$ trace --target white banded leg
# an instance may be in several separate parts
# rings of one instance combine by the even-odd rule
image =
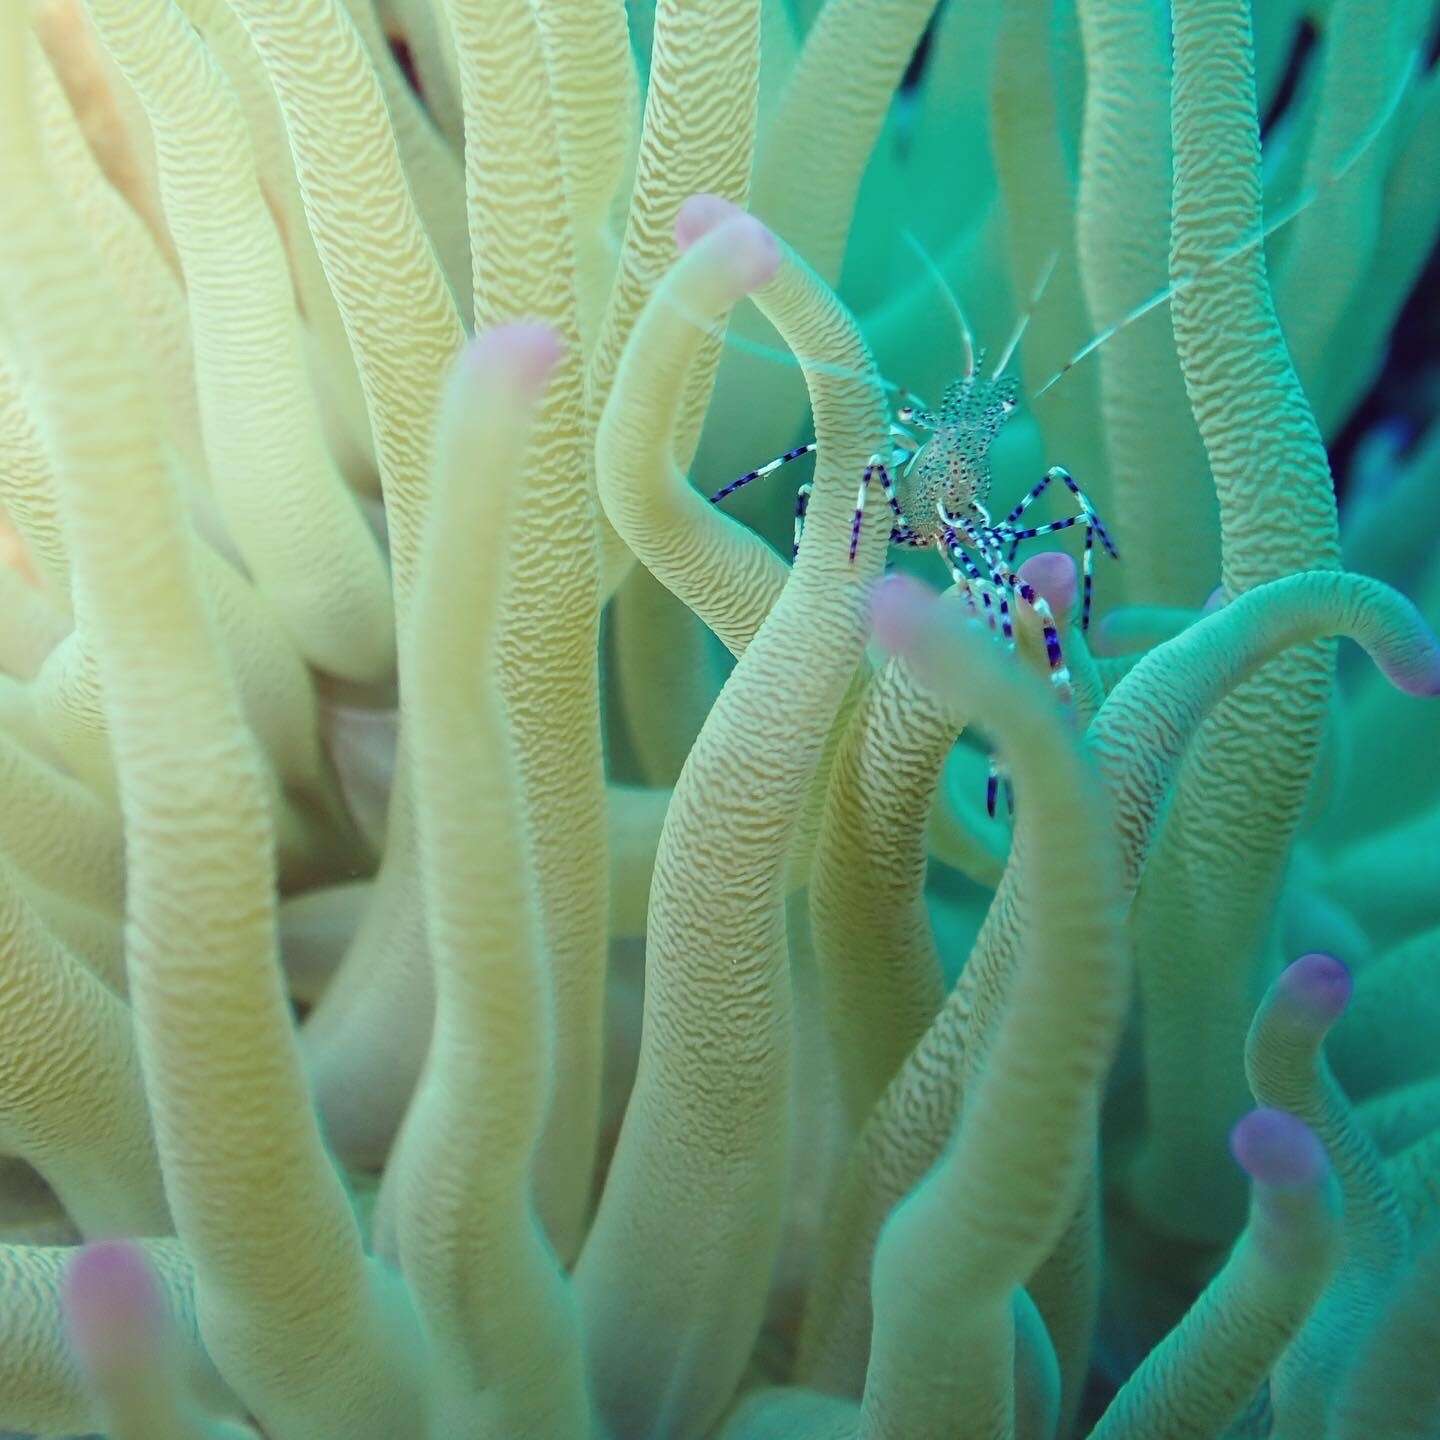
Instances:
[[[710,497],[710,503],[717,503],[755,480],[766,477],[787,464],[814,452],[817,444],[812,441],[782,454],[757,469],[736,478]]]
[[[858,489],[856,505],[852,522],[849,549],[849,558],[852,563],[857,556],[867,494],[871,481],[878,478],[893,516],[898,520],[903,520],[898,500],[889,470],[879,455],[872,455],[863,472]]]
[[[994,529],[1008,546],[1007,562],[1013,564],[1020,542],[1041,537],[1083,523],[1086,531],[1082,570],[1081,630],[1087,631],[1092,607],[1093,581],[1093,545],[1097,535],[1109,555],[1118,560],[1118,551],[1103,522],[1088,497],[1064,467],[1054,466],[1043,476]],[[1050,484],[1058,480],[1066,486],[1080,506],[1081,514],[1033,527],[1017,528],[1015,523]]]
[[[798,556],[798,551],[803,533],[809,498],[812,492],[812,484],[808,482],[798,488],[795,504],[792,551],[792,561]]]
[[[991,588],[966,550],[962,546],[954,529],[947,529],[935,542],[950,571],[953,583],[963,591],[977,617],[984,619],[993,634],[998,628]],[[984,608],[977,606],[975,597],[978,592]]]

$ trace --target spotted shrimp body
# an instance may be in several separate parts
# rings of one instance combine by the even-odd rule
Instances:
[[[988,511],[992,477],[990,446],[1018,405],[1016,382],[1002,368],[989,377],[983,371],[984,354],[967,348],[965,372],[946,388],[938,411],[906,403],[890,425],[889,454],[872,456],[861,474],[850,535],[849,557],[856,559],[871,488],[879,485],[890,510],[890,542],[915,548],[934,546],[945,562],[955,584],[974,609],[1009,644],[1014,644],[1012,607],[1016,599],[1030,608],[1040,621],[1052,681],[1067,701],[1071,683],[1056,625],[1047,601],[1013,568],[1020,543],[1081,524],[1085,527],[1081,629],[1088,629],[1093,587],[1093,544],[1097,536],[1109,555],[1119,558],[1109,533],[1086,495],[1063,467],[1052,467],[999,523]],[[1034,527],[1022,524],[1027,510],[1053,483],[1063,483],[1079,505],[1079,513]],[[730,483],[710,498],[717,503],[745,485],[815,451],[813,442],[795,448]],[[795,504],[794,553],[798,553],[812,486],[800,486]],[[987,809],[994,814],[1000,774],[993,766],[987,792]]]
[[[992,478],[990,446],[1017,405],[1015,381],[1008,376],[985,380],[978,369],[948,385],[937,413],[907,405],[902,407],[890,432],[897,448],[891,459],[897,468],[895,488],[900,507],[915,538],[925,545],[940,540],[952,525],[945,517],[969,514],[985,523]],[[929,433],[923,442],[913,434],[916,429]]]
[[[1088,628],[1093,588],[1093,544],[1097,536],[1110,556],[1119,557],[1108,532],[1087,497],[1064,467],[1051,467],[1002,521],[995,522],[988,508],[992,476],[990,451],[992,443],[1018,405],[1016,381],[1002,369],[988,377],[983,370],[984,353],[967,348],[965,372],[946,388],[938,411],[906,403],[890,426],[889,453],[873,455],[861,474],[848,551],[855,560],[872,486],[881,488],[891,512],[891,543],[917,548],[934,545],[961,591],[1008,642],[1013,639],[1012,604],[1018,597],[1041,618],[1050,670],[1058,686],[1068,687],[1068,676],[1055,623],[1043,598],[1013,570],[1020,543],[1083,523],[1085,530],[1081,627]],[[1024,514],[1052,483],[1063,483],[1078,503],[1079,513],[1037,526],[1023,526]],[[814,442],[793,449],[731,482],[710,498],[718,503],[740,488],[814,451]],[[795,506],[794,551],[798,553],[811,486],[800,486]]]

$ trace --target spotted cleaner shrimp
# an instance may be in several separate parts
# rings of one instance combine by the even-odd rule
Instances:
[[[1013,567],[1021,543],[1084,524],[1082,630],[1088,628],[1093,593],[1093,550],[1096,537],[1109,555],[1118,560],[1118,549],[1089,499],[1066,468],[1053,465],[1000,522],[993,519],[987,507],[992,488],[990,445],[1018,405],[1018,384],[1006,370],[1048,276],[1048,270],[992,374],[984,373],[985,351],[975,349],[970,331],[953,293],[944,288],[958,321],[964,356],[963,372],[945,390],[938,410],[929,410],[908,395],[889,427],[889,453],[872,455],[862,472],[850,534],[849,559],[856,559],[870,488],[878,484],[891,511],[890,543],[915,548],[935,546],[959,590],[1008,646],[1014,643],[1013,607],[1017,600],[1029,607],[1040,621],[1052,682],[1068,702],[1070,678],[1056,624],[1047,601]],[[1021,524],[1030,506],[1054,483],[1063,484],[1077,501],[1080,513],[1038,525]],[[817,449],[812,440],[735,479],[709,498],[714,503]],[[798,554],[812,485],[807,481],[797,491],[792,553]],[[987,812],[993,816],[1003,776],[992,763],[986,798]]]

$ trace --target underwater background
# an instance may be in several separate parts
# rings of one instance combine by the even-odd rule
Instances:
[[[0,1436],[187,1440],[1440,1440],[1440,5],[1395,0],[0,0]]]

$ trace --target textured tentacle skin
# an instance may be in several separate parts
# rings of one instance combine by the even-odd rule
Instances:
[[[5,977],[0,1002],[0,1141],[8,1151],[24,1156],[42,1173],[82,1233],[94,1237],[115,1234],[164,1234],[170,1227],[129,1016],[125,1005],[52,937],[16,886],[13,875],[0,870],[0,959]]]
[[[844,0],[826,6],[807,34],[799,57],[767,125],[756,168],[753,207],[828,284],[837,284],[861,177],[873,150],[897,86],[936,7],[935,0],[904,0],[881,7],[864,0]]]
[[[71,774],[113,805],[115,794],[114,763],[107,745],[107,728],[101,700],[94,639],[86,624],[86,595],[76,591],[77,614],[75,627],[48,655],[29,690],[29,698],[44,733],[46,748]]]
[[[280,781],[322,814],[335,799],[319,748],[313,688],[302,661],[253,587],[206,544],[193,545],[194,561],[238,686],[248,725],[254,730]],[[32,737],[29,746],[61,760],[73,774],[109,801],[115,795],[115,778],[102,706],[94,640],[85,623],[86,596],[76,594],[77,624],[46,656],[29,690],[29,700],[44,741]],[[35,417],[42,430],[49,425],[43,405],[38,406]],[[164,465],[170,483],[180,487],[174,465]],[[57,483],[47,460],[48,485]]]
[[[925,827],[944,758],[955,739],[956,725],[897,660],[873,677],[839,741],[832,766],[811,876],[810,914],[819,969],[820,999],[836,1061],[846,1122],[853,1134],[935,1014],[944,996],[940,967],[923,895],[926,866]]]
[[[351,485],[366,495],[379,494],[376,463],[365,399],[352,349],[313,238],[280,105],[258,50],[228,0],[178,0],[225,73],[246,116],[261,186],[275,212],[294,282],[297,305],[305,317],[305,337],[331,445]]]
[[[673,228],[682,203],[697,193],[711,192],[742,206],[748,197],[756,125],[760,0],[659,0],[633,188],[616,274],[586,373],[586,407],[593,432],[616,378],[631,332],[673,257]],[[710,344],[696,357],[676,424],[676,457],[683,470],[690,463],[718,361],[718,347]],[[608,538],[602,541],[602,573],[605,594],[611,593],[629,565],[628,556]]]
[[[1409,1235],[1403,1212],[1376,1149],[1359,1127],[1321,1052],[1324,1036],[1348,1003],[1351,992],[1350,974],[1332,957],[1313,953],[1294,962],[1273,982],[1258,1011],[1246,1045],[1246,1072],[1258,1102],[1300,1116],[1325,1144],[1343,1196],[1345,1253],[1338,1272],[1307,1325],[1277,1364],[1270,1385],[1277,1440],[1290,1440],[1325,1433],[1336,1379],[1352,1346],[1380,1305],[1383,1295],[1408,1257]]]
[[[631,58],[624,0],[538,0],[535,10],[541,33],[571,224],[579,328],[587,354],[592,346],[615,264],[609,217],[632,144]]]
[[[44,1434],[67,1434],[93,1430],[98,1418],[67,1333],[63,1304],[66,1268],[74,1252],[70,1247],[5,1245],[0,1246],[0,1279],[7,1299],[0,1311],[0,1385],[4,1398],[4,1417],[7,1425]],[[158,1239],[138,1243],[154,1274],[182,1348],[179,1359],[206,1395],[223,1404],[223,1389],[197,1343],[192,1273],[176,1240]]]
[[[22,63],[25,16],[8,7],[0,24],[0,136],[4,184],[25,218],[0,240],[0,267],[35,278],[42,300],[6,304],[42,386],[77,585],[91,601],[127,837],[128,968],[142,1067],[175,1226],[196,1266],[198,1311],[209,1349],[277,1435],[388,1435],[418,1404],[382,1319],[347,1202],[321,1146],[300,1074],[274,955],[274,875],[265,773],[243,723],[198,586],[178,504],[162,465],[149,398],[127,364],[125,337],[112,302],[97,292],[78,232],[67,227],[36,147]],[[327,1379],[322,1395],[295,1380],[318,1362]],[[162,624],[169,644],[157,649],[149,637]]]
[[[1299,1120],[1284,1111],[1260,1109],[1241,1119],[1231,1137],[1236,1158],[1252,1182],[1249,1222],[1225,1264],[1178,1326],[1157,1345],[1119,1392],[1090,1436],[1090,1440],[1212,1440],[1239,1416],[1309,1312],[1332,1271],[1340,1249],[1340,1195],[1320,1140]]]
[[[708,237],[691,245],[660,283],[636,321],[596,433],[596,469],[599,498],[616,532],[651,573],[705,622],[735,656],[741,655],[780,595],[790,570],[761,539],[713,506],[675,471],[675,435],[687,394],[686,375],[703,347],[705,329],[765,278],[777,262],[770,238],[754,221],[736,216]]]
[[[108,61],[86,13],[83,0],[39,0],[33,8],[34,30],[76,111],[85,138],[108,181],[145,223],[177,279],[180,271],[178,257],[164,221],[157,180],[152,136],[144,110],[133,91]]]
[[[0,500],[7,518],[24,543],[26,555],[47,598],[66,614],[71,608],[70,564],[62,533],[53,469],[23,392],[20,376],[6,345],[0,348]]]
[[[876,599],[876,622],[881,641],[898,649],[953,713],[965,713],[1002,739],[1002,754],[1013,774],[1027,840],[1027,881],[1051,900],[1032,915],[1027,945],[983,1075],[978,1079],[952,1147],[884,1224],[875,1252],[874,1334],[862,1408],[861,1436],[938,1440],[957,1433],[998,1438],[1014,1433],[1014,1334],[1011,1312],[1016,1293],[1061,1236],[1095,1156],[1100,1092],[1125,1014],[1129,985],[1119,847],[1098,783],[1039,682],[1020,671],[952,606],[946,613],[891,581]]]
[[[388,577],[376,542],[328,456],[305,370],[288,266],[259,187],[244,118],[222,74],[171,0],[88,0],[99,34],[147,107],[156,137],[167,222],[180,252],[194,334],[196,377],[209,468],[229,529],[249,570],[308,661],[345,679],[370,683],[386,678],[394,664],[394,649]]]
[[[414,579],[430,454],[433,409],[447,367],[464,340],[458,313],[408,190],[377,79],[357,32],[337,0],[302,0],[278,8],[263,0],[231,0],[260,54],[284,115],[311,232],[350,339],[368,408],[386,506],[398,625],[402,627]]]
[[[97,909],[71,899],[62,892],[21,884],[17,887],[41,923],[57,943],[114,994],[123,994],[126,986],[122,916]]]
[[[1146,1077],[1151,1136],[1129,1181],[1134,1203],[1158,1232],[1211,1244],[1227,1241],[1240,1221],[1244,1196],[1225,1154],[1225,1132],[1247,1105],[1238,1063],[1257,983],[1264,984],[1269,920],[1287,854],[1313,772],[1330,688],[1332,648],[1323,644],[1288,657],[1218,707],[1196,738],[1149,874],[1137,899],[1134,925],[1154,1061]],[[1199,277],[1176,294],[1171,307],[1180,364],[1219,495],[1224,591],[1230,597],[1292,571],[1338,564],[1337,521],[1327,458],[1276,321],[1260,246],[1199,274],[1219,253],[1259,233],[1261,222],[1259,151],[1247,2],[1240,0],[1179,0],[1174,9],[1175,71],[1172,119],[1175,165],[1171,274]],[[1283,732],[1273,725],[1278,711],[1287,716]]]
[[[343,0],[344,8],[366,47],[390,120],[401,165],[419,217],[432,244],[460,313],[468,312],[471,302],[471,260],[467,230],[464,179],[460,160],[418,98],[392,52],[371,0]]]
[[[115,915],[123,907],[124,867],[119,818],[87,788],[68,775],[46,763],[8,734],[0,731],[0,803],[9,821],[0,842],[0,853],[17,868],[18,877],[34,885],[64,894],[80,904]]]
[[[582,397],[583,367],[575,299],[575,264],[561,157],[537,17],[527,0],[496,4],[451,0],[448,9],[460,66],[467,138],[467,199],[474,256],[477,328],[529,317],[555,325],[568,345],[537,416],[521,519],[512,532],[505,622],[499,636],[502,681],[528,818],[549,969],[555,986],[556,1080],[546,1135],[537,1162],[541,1207],[561,1255],[574,1258],[590,1203],[599,1109],[606,923],[606,870],[597,660],[600,597],[594,491]],[[536,555],[554,556],[566,578],[561,586]]]
[[[30,70],[46,152],[68,201],[81,216],[132,323],[138,343],[143,347],[169,422],[168,429],[184,467],[195,470],[192,483],[203,475],[205,463],[194,374],[193,346],[183,292],[176,275],[145,222],[108,181],[89,146],[47,55],[37,47],[32,50]],[[197,485],[191,502],[200,499]]]
[[[1440,694],[1440,648],[1412,605],[1380,582],[1349,575],[1318,572],[1284,578],[1245,594],[1145,656],[1107,698],[1086,739],[1101,768],[1121,839],[1126,895],[1133,895],[1152,843],[1156,822],[1196,726],[1244,680],[1288,649],[1326,635],[1345,634],[1361,643],[1396,685],[1416,694]],[[827,1232],[802,1341],[800,1373],[809,1384],[844,1390],[858,1383],[869,1341],[868,1257],[884,1215],[932,1165],[957,1123],[966,1094],[985,1063],[1021,943],[1025,837],[1021,834],[969,961],[939,1014],[883,1096],[857,1142]]]
[[[438,1357],[435,1434],[515,1434],[571,1440],[589,1430],[578,1327],[568,1288],[530,1199],[530,1166],[546,1113],[555,1039],[503,712],[490,682],[494,668],[504,551],[531,413],[560,349],[557,335],[543,327],[516,325],[484,333],[463,355],[441,415],[437,477],[416,609],[410,690],[415,703],[413,745],[425,897],[437,982],[435,1034],[424,1079],[411,1109],[395,1169],[400,1259]]]
[[[34,680],[51,651],[68,635],[71,624],[63,611],[22,571],[7,564],[0,568],[0,631],[0,671],[15,680]]]
[[[1370,1332],[1364,1337],[1335,1401],[1331,1432],[1340,1440],[1359,1440],[1379,1433],[1397,1440],[1424,1440],[1440,1429],[1440,1380],[1432,1360],[1440,1343],[1440,1315],[1435,1298],[1440,1291],[1440,1240],[1431,1234],[1408,1273],[1400,1280]]]
[[[598,1406],[607,1424],[633,1437],[701,1435],[719,1417],[757,1335],[778,1234],[787,1160],[791,1022],[783,911],[787,856],[824,739],[860,656],[865,632],[865,586],[882,566],[889,524],[870,529],[853,564],[847,559],[855,480],[886,431],[880,392],[866,366],[851,366],[858,375],[831,392],[833,437],[818,475],[805,541],[787,587],[741,658],[691,752],[667,814],[651,889],[644,1024],[637,1078],[607,1184],[576,1275]],[[801,354],[827,358],[865,353],[847,315],[795,265],[784,265],[756,297]],[[682,234],[704,246],[741,224],[706,200],[681,215]],[[765,266],[744,276],[752,285],[781,262],[772,246]],[[707,881],[696,870],[718,860],[723,872]]]
[[[1165,14],[1146,0],[1092,1],[1078,5],[1086,60],[1084,124],[1076,215],[1076,239],[1088,309],[1098,325],[1108,324],[1167,285],[1171,193],[1170,152],[1167,141],[1170,81],[1169,37]],[[1211,590],[1219,570],[1218,517],[1205,454],[1185,394],[1168,314],[1163,308],[1111,336],[1099,355],[1100,393],[1116,531],[1125,556],[1123,583],[1128,599],[1145,604],[1196,604]]]

